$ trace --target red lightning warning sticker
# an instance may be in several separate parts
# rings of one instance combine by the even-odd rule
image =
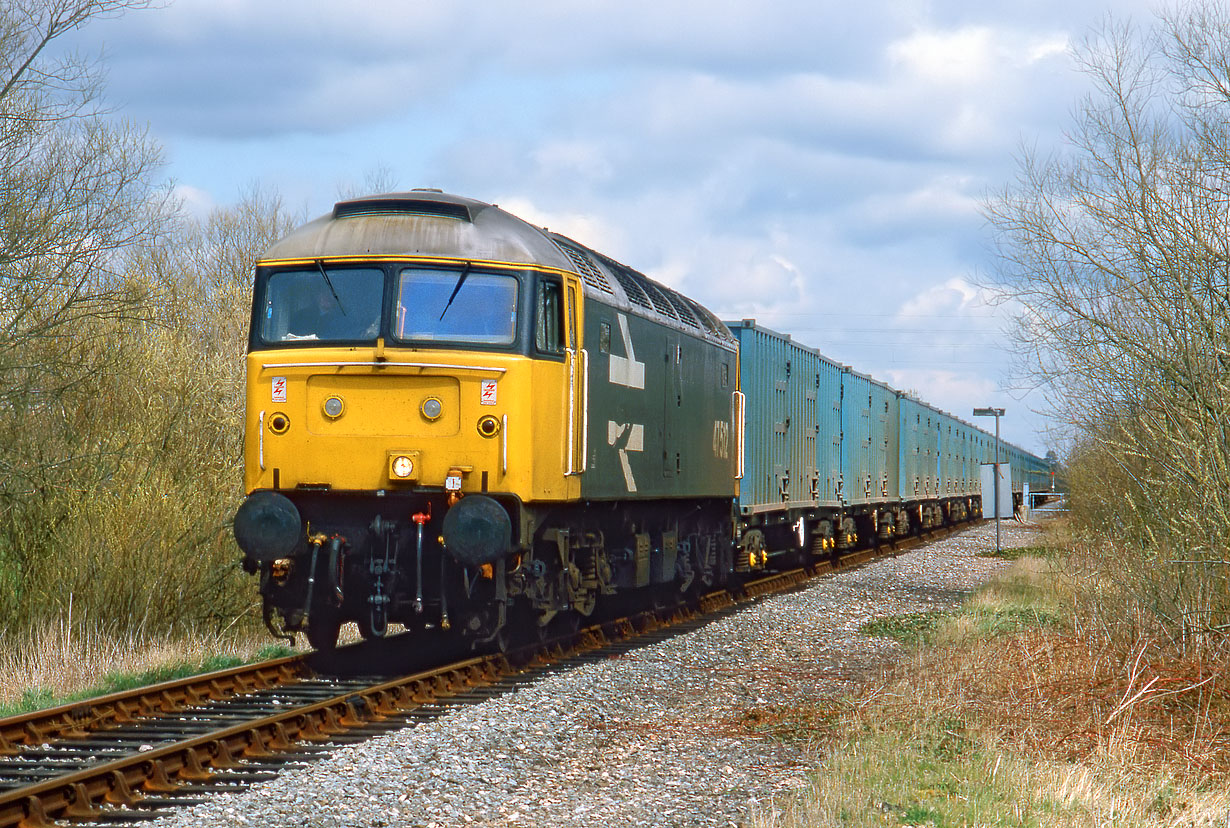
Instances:
[[[497,397],[496,388],[497,384],[495,380],[481,380],[480,403],[483,405],[495,405],[497,401]]]
[[[287,400],[287,382],[285,377],[272,377],[272,402],[277,403],[285,403]]]

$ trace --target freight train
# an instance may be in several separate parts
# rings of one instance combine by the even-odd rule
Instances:
[[[269,248],[256,267],[246,371],[245,497],[233,525],[246,570],[258,576],[266,624],[276,636],[302,631],[317,649],[333,647],[342,623],[354,622],[364,637],[383,637],[394,623],[419,634],[468,636],[476,645],[501,645],[591,616],[600,605],[674,601],[767,570],[840,555],[846,550],[969,519],[980,510],[979,465],[993,460],[991,435],[749,320],[725,324],[697,302],[606,256],[486,203],[430,189],[346,200]],[[1017,503],[1031,476],[1046,473],[1045,461],[1004,443]]]

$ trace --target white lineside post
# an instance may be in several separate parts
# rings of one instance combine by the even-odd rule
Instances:
[[[1005,414],[1005,408],[986,407],[973,409],[973,416],[993,416],[995,420],[995,445],[993,475],[993,484],[994,510],[996,525],[996,550],[997,556],[1001,551],[1000,504],[999,486],[1000,470],[999,425],[999,418]]]

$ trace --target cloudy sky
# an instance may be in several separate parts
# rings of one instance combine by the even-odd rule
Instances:
[[[973,406],[1006,406],[1003,436],[1033,451],[1046,451],[1039,395],[1012,388],[1000,334],[1002,319],[976,281],[993,266],[991,236],[978,210],[981,198],[1011,181],[1021,146],[1056,146],[1083,85],[1068,52],[1111,8],[1109,0],[1029,0],[1005,4],[955,0],[705,0],[533,0],[461,3],[450,0],[176,0],[166,6],[91,25],[72,45],[106,57],[109,99],[121,115],[144,125],[165,148],[169,173],[190,210],[231,204],[254,185],[280,194],[288,206],[314,217],[376,176],[400,189],[429,186],[489,201],[590,245],[692,296],[727,319],[752,318],[969,420]],[[1114,14],[1151,19],[1145,0],[1115,0]]]

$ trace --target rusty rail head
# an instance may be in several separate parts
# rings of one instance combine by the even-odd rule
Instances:
[[[495,680],[498,675],[512,669],[505,657],[496,655],[470,659],[439,670],[420,673],[378,684],[360,691],[348,690],[338,696],[165,746],[155,748],[0,794],[0,828],[34,826],[63,818],[86,819],[97,815],[98,803],[133,804],[144,793],[173,791],[182,783],[208,781],[215,772],[235,765],[235,756],[250,758],[293,749],[294,742],[319,742],[375,717],[359,713],[353,700],[363,697],[367,710],[376,710],[398,688],[415,687],[417,692],[401,697],[406,708]]]
[[[122,691],[47,709],[0,719],[0,756],[18,754],[22,746],[37,745],[58,739],[84,736],[86,729],[101,729],[148,716],[169,713],[208,700],[221,698],[296,680],[307,672],[303,656],[290,656],[249,665],[244,665],[186,678],[167,681],[134,690]]]

